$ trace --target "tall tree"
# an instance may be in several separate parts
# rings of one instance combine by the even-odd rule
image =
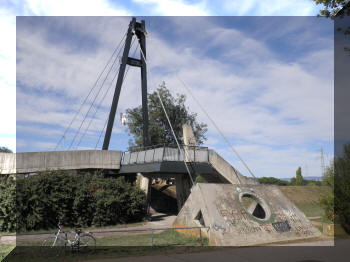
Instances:
[[[350,15],[349,1],[347,0],[312,0],[318,5],[320,4],[324,6],[324,8],[320,10],[319,15],[319,16],[332,17],[338,15],[339,11],[343,10],[344,14],[342,15]]]
[[[198,144],[202,144],[206,139],[205,134],[207,130],[207,125],[203,123],[197,122],[197,113],[191,113],[185,104],[186,96],[182,94],[177,94],[175,98],[166,87],[165,82],[163,82],[157,89],[160,95],[174,131],[179,143],[183,143],[182,124],[189,124],[193,129],[194,134]],[[171,144],[175,145],[175,141],[165,114],[161,106],[157,93],[154,92],[148,95],[149,123],[149,141],[150,145],[167,144]],[[138,105],[138,107],[126,110],[128,133],[133,137],[129,141],[129,149],[136,146],[140,147],[143,145],[142,132],[143,125],[142,112],[142,107]]]
[[[296,177],[291,179],[291,183],[292,185],[296,185],[299,186],[304,184],[304,180],[302,176],[302,172],[301,167],[298,167],[297,171],[296,172]]]

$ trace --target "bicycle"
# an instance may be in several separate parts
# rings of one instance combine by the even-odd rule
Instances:
[[[84,232],[79,229],[75,229],[75,235],[73,240],[68,239],[68,233],[63,231],[60,222],[58,224],[58,232],[53,236],[48,237],[42,242],[40,250],[42,255],[46,257],[55,256],[60,256],[63,251],[66,252],[67,247],[70,248],[71,252],[75,252],[73,251],[84,253],[94,253],[96,249],[96,239],[92,235],[92,234],[88,232]]]

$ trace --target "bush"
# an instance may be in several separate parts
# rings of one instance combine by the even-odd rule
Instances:
[[[350,234],[350,144],[344,145],[344,150],[342,155],[335,158],[334,163],[334,184],[335,182],[334,191],[334,206],[335,212],[337,217],[336,218],[346,231]]]
[[[259,182],[262,184],[268,184],[272,185],[285,186],[289,185],[289,183],[290,182],[286,181],[272,177],[260,177],[262,178],[258,178]]]
[[[10,176],[6,176],[2,175],[0,178],[0,232],[10,231],[14,231],[16,228],[16,208],[15,204],[16,192],[16,186],[14,177]]]
[[[195,177],[195,183],[208,183],[206,179],[199,174],[196,174]]]
[[[143,191],[130,183],[126,182],[124,177],[112,178],[114,177],[106,177],[102,174],[71,174],[61,171],[45,172],[29,178],[17,180],[17,231],[24,231],[55,228],[59,220],[66,226],[73,227],[104,226],[142,220],[146,215],[146,198]]]

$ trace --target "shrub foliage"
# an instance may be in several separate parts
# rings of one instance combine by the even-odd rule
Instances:
[[[59,220],[64,226],[75,227],[104,226],[142,220],[146,214],[146,198],[144,192],[132,184],[125,181],[124,177],[112,178],[114,177],[106,177],[102,174],[68,174],[62,171],[56,171],[54,172],[44,172],[29,178],[21,179],[17,179],[15,184],[11,179],[2,179],[0,185],[1,190],[0,197],[0,223],[1,231],[12,231],[16,230],[15,221],[17,217],[17,231],[24,231],[55,228]]]

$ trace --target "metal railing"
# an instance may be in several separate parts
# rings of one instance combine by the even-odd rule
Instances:
[[[136,164],[151,163],[167,161],[177,161],[196,162],[194,163],[203,162],[209,162],[209,152],[207,147],[187,146],[183,146],[179,149],[173,145],[159,145],[155,146],[141,148],[134,148],[130,151],[123,152],[122,157],[121,164],[123,165]]]

